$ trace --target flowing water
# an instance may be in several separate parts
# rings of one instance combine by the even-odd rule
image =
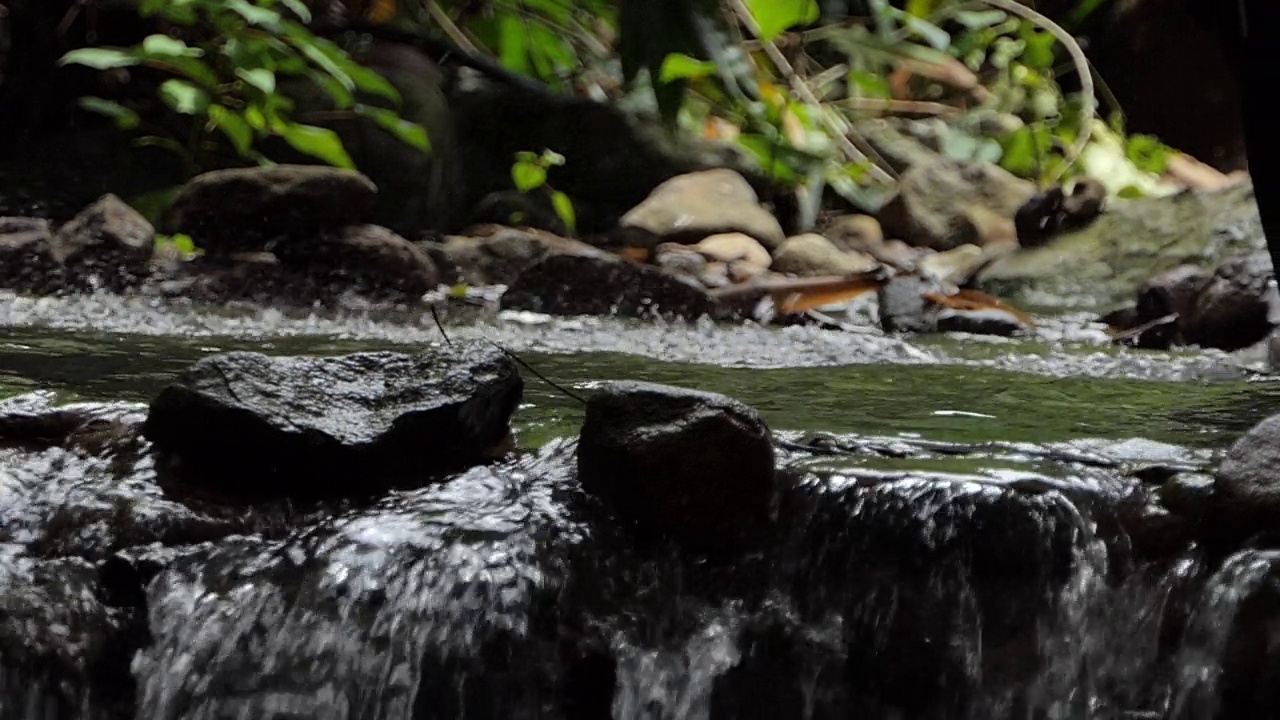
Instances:
[[[1118,352],[1083,337],[1015,344],[943,339],[912,343],[809,329],[670,327],[524,319],[454,328],[454,336],[497,338],[550,378],[578,392],[603,379],[643,379],[725,392],[758,408],[777,434],[781,466],[793,480],[775,544],[728,559],[640,541],[575,483],[574,440],[582,412],[577,402],[528,375],[516,428],[523,455],[365,505],[234,516],[186,507],[164,496],[145,448],[101,456],[60,447],[0,449],[0,719],[40,718],[389,718],[686,720],[868,718],[1071,720],[1263,718],[1280,593],[1275,556],[1259,549],[1203,547],[1187,524],[1159,504],[1162,477],[1194,494],[1234,438],[1280,405],[1280,386],[1257,381],[1232,358],[1212,354],[1164,355]],[[435,341],[427,322],[199,313],[13,300],[0,308],[0,397],[52,390],[60,402],[108,402],[96,411],[127,425],[141,419],[145,402],[177,372],[199,356],[231,348],[318,355]]]

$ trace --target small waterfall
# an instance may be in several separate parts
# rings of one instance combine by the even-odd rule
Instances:
[[[1269,580],[1273,578],[1280,559],[1280,553],[1248,550],[1233,554],[1206,583],[1190,617],[1182,646],[1177,654],[1176,667],[1176,691],[1169,716],[1173,720],[1208,720],[1219,716],[1221,697],[1220,683],[1227,658],[1228,644],[1237,628],[1236,621],[1244,603]],[[1268,645],[1275,642],[1267,639]]]
[[[709,720],[714,681],[739,661],[737,620],[729,615],[715,616],[682,647],[671,650],[653,650],[639,648],[620,638],[613,647],[617,659],[617,688],[612,707],[612,720]]]
[[[443,485],[400,495],[275,543],[244,536],[187,556],[160,575],[151,587],[150,623],[156,640],[138,655],[133,669],[140,682],[138,717],[153,720],[210,720],[225,718],[311,718],[317,720],[405,720],[422,715],[464,718],[536,718],[541,674],[555,664],[524,645],[538,596],[550,583],[538,563],[539,534],[549,519],[536,501],[543,494],[507,473],[479,467]]]

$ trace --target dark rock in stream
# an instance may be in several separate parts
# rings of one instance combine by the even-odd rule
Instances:
[[[644,531],[658,531],[695,548],[735,548],[759,536],[771,526],[778,497],[772,440],[769,430],[754,410],[741,403],[718,394],[641,382],[608,382],[590,397],[580,437],[578,455],[579,478],[585,490],[610,501],[618,512],[637,524]]]
[[[259,520],[234,515],[214,516],[167,498],[155,481],[154,464],[139,433],[145,417],[145,406],[127,403],[52,405],[53,393],[42,392],[15,397],[0,404],[0,543],[20,543],[31,556],[46,558],[74,556],[97,561],[125,548],[156,543],[176,545],[200,542],[237,532],[259,529]]]
[[[322,166],[284,164],[271,167],[240,168],[207,172],[189,181],[175,199],[162,225],[164,232],[189,234],[205,252],[217,255],[238,251],[265,249],[266,243],[277,237],[306,239],[322,231],[364,222],[375,205],[377,189],[367,177],[359,173]]]
[[[370,496],[395,486],[412,485],[504,455],[511,419],[524,387],[514,362],[491,344],[474,343],[437,346],[415,355],[386,352],[360,353],[338,357],[273,357],[245,351],[216,355],[197,362],[153,400],[143,434],[156,445],[165,484],[224,497],[310,499]]]
[[[49,246],[50,257],[62,267],[66,280],[79,286],[94,276],[108,288],[115,289],[135,285],[145,279],[154,250],[155,230],[142,215],[113,194],[108,193],[57,229]]]
[[[52,240],[52,228],[48,219],[20,217],[0,217],[0,286],[26,290],[47,291],[47,278],[55,264],[47,251]]]
[[[1273,276],[1270,255],[1265,251],[1228,259],[1218,267],[1197,300],[1195,311],[1186,327],[1187,341],[1205,347],[1234,350],[1250,346],[1266,338],[1272,327],[1268,319],[1268,284]]]
[[[367,297],[378,297],[402,300],[419,298],[440,284],[440,274],[430,256],[423,250],[387,228],[368,224],[348,226],[331,232],[311,243],[282,246],[276,253],[283,266],[314,275],[332,296],[344,291],[355,291]]]
[[[155,232],[149,222],[115,195],[106,194],[54,231],[48,221],[34,218],[0,218],[0,286],[41,293],[102,288],[118,291],[135,286],[147,278],[154,249]]]
[[[1276,520],[1280,520],[1280,414],[1262,421],[1252,428],[1230,448],[1219,467],[1215,480],[1215,489],[1222,502],[1218,512],[1230,517],[1222,519],[1224,523],[1239,524],[1238,530],[1246,534],[1262,527],[1275,526]]]
[[[614,315],[639,318],[670,317],[691,319],[717,315],[717,304],[704,289],[690,281],[654,267],[607,255],[551,255],[525,270],[505,292],[501,302],[504,309],[524,310],[555,315]]]
[[[129,670],[133,655],[145,641],[145,632],[130,612],[109,607],[97,596],[97,570],[90,563],[76,559],[42,561],[19,556],[12,545],[0,545],[0,718],[74,718],[86,720],[122,720],[133,717],[135,684]]]

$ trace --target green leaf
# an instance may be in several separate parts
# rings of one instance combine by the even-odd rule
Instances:
[[[527,75],[532,75],[532,68],[529,55],[529,39],[524,20],[515,14],[504,14],[498,17],[499,28],[499,57],[503,66],[513,71]]]
[[[218,76],[210,66],[200,59],[176,56],[148,59],[149,64],[157,65],[175,74],[179,74],[209,89],[215,89],[220,83]]]
[[[150,17],[158,14],[168,21],[178,25],[189,26],[194,24],[198,19],[196,0],[143,0],[139,6],[139,14],[143,17]]]
[[[343,169],[354,169],[354,164],[336,133],[328,129],[285,121],[278,124],[276,130],[285,141],[296,150]]]
[[[141,45],[143,53],[150,57],[201,57],[204,53],[202,49],[191,47],[181,40],[162,34],[152,34],[144,39]]]
[[[165,104],[178,113],[192,115],[203,113],[210,105],[209,95],[203,90],[185,81],[177,79],[170,79],[162,83],[158,90],[158,95]]]
[[[336,78],[326,73],[313,70],[309,75],[314,82],[329,95],[338,110],[346,110],[352,108],[354,104],[354,94]]]
[[[528,192],[542,186],[545,182],[547,173],[546,169],[536,162],[517,161],[511,168],[511,174],[516,189],[523,193]]]
[[[78,99],[78,105],[86,110],[100,114],[113,119],[117,128],[123,130],[128,130],[138,127],[140,120],[138,114],[132,110],[116,102],[93,96],[86,96]]]
[[[427,131],[422,125],[409,121],[401,117],[394,111],[370,106],[358,105],[355,109],[357,113],[374,121],[377,125],[393,135],[402,142],[424,153],[429,152],[431,148]]]
[[[312,34],[306,27],[290,22],[284,24],[283,34],[309,61],[334,78],[349,92],[356,90],[356,85],[353,79],[326,49],[326,42]],[[340,52],[333,54],[341,56]]]
[[[991,9],[993,10],[962,10],[954,13],[952,17],[959,23],[971,31],[981,30],[995,26],[1006,20],[1008,16],[1004,11]]]
[[[62,66],[69,64],[77,64],[101,70],[132,66],[139,64],[140,60],[135,54],[129,51],[113,48],[83,48],[70,51],[62,56],[57,65]]]
[[[1032,68],[1039,70],[1050,70],[1055,64],[1055,49],[1056,39],[1050,32],[1037,30],[1031,23],[1023,23],[1020,28],[1019,37],[1026,44],[1022,56],[1023,63]]]
[[[546,148],[539,157],[540,164],[544,167],[559,166],[563,166],[566,161],[565,156],[555,151]]]
[[[310,23],[312,15],[309,9],[302,0],[281,0],[281,3],[295,14],[302,23]]]
[[[271,71],[264,68],[250,69],[236,68],[235,75],[251,86],[257,89],[266,95],[271,95],[275,92],[276,86],[276,81],[275,74]]]
[[[246,156],[249,152],[253,139],[253,129],[245,118],[240,114],[221,105],[213,104],[208,109],[208,115],[211,121],[228,139],[239,155]]]
[[[401,94],[392,84],[381,75],[351,60],[341,66],[354,84],[355,88],[363,92],[385,97],[397,105],[402,102]]]
[[[251,24],[273,32],[278,31],[283,18],[277,11],[252,4],[245,0],[224,0],[225,7],[235,12]]]
[[[560,191],[553,191],[550,196],[551,202],[556,213],[559,218],[564,224],[570,234],[576,233],[576,215],[572,201],[566,194]]]
[[[759,28],[760,39],[766,41],[771,40],[790,28],[815,22],[819,16],[819,9],[816,0],[746,0],[747,8]]]
[[[903,23],[906,27],[923,39],[937,51],[946,51],[951,45],[951,35],[929,21],[909,15],[903,15]]]
[[[659,82],[665,84],[674,80],[695,79],[701,79],[717,74],[717,67],[713,62],[695,59],[681,53],[670,53],[663,61],[659,75]]]

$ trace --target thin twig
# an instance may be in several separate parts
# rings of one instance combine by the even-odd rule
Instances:
[[[479,52],[475,45],[461,30],[434,0],[425,0],[425,8],[433,20],[438,23],[442,31],[460,48],[472,54],[478,54]]]
[[[1076,40],[1063,28],[1042,14],[1013,0],[980,0],[988,5],[1022,18],[1048,31],[1066,48],[1081,82],[1081,88],[1085,103],[1081,125],[1075,142],[1065,158],[1066,162],[1059,166],[1049,181],[1055,183],[1060,179],[1063,172],[1079,158],[1090,140],[1091,124],[1096,115],[1097,103],[1091,66]]]
[[[536,377],[557,391],[585,406],[587,404],[585,399],[545,376],[525,360],[495,341],[485,338],[486,341],[493,345],[503,353],[530,372]],[[446,343],[452,347],[453,342],[446,331],[438,314],[435,305],[431,303],[429,310],[436,326]]]
[[[774,43],[761,40],[762,46],[766,54],[778,70],[787,80],[793,90],[805,104],[809,106],[820,120],[835,137],[837,144],[848,160],[868,164],[873,178],[886,182],[893,182],[898,178],[891,168],[886,168],[874,162],[849,139],[848,135],[853,132],[852,128],[841,128],[799,76],[786,58]],[[743,0],[729,0],[734,12],[753,34],[760,38],[760,29]]]
[[[838,101],[839,104],[847,106],[854,110],[887,112],[901,114],[909,114],[933,116],[954,115],[963,114],[959,108],[939,102],[885,99],[877,98],[861,98],[851,97]]]

